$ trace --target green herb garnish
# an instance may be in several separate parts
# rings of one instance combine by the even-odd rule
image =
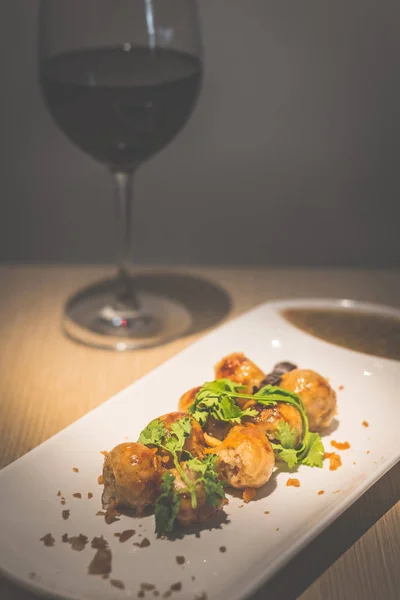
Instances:
[[[276,386],[268,385],[260,389],[254,396],[257,402],[264,406],[273,406],[280,402],[284,402],[293,406],[298,410],[301,416],[303,429],[302,436],[302,441],[300,445],[295,446],[296,436],[296,431],[285,422],[278,423],[277,431],[275,435],[279,443],[271,443],[272,447],[279,457],[286,462],[290,468],[300,463],[312,467],[316,466],[321,468],[324,454],[324,449],[322,441],[318,433],[310,433],[308,425],[308,420],[303,402],[298,395]]]
[[[174,466],[186,487],[177,493],[174,487],[174,474],[166,473],[163,477],[160,495],[156,502],[155,512],[156,522],[156,530],[158,534],[171,531],[179,508],[179,495],[186,492],[190,494],[192,508],[196,510],[197,506],[196,486],[203,481],[207,502],[212,506],[218,506],[218,498],[225,497],[222,483],[218,479],[216,468],[217,457],[211,455],[201,460],[193,456],[183,448],[191,432],[192,426],[190,417],[182,417],[167,429],[162,421],[155,419],[139,434],[138,442],[147,445],[154,446],[168,452],[172,457]],[[191,470],[198,476],[192,480],[188,476],[187,469]],[[180,462],[183,452],[187,458],[184,469]]]
[[[257,416],[257,411],[253,409],[242,410],[234,399],[239,396],[244,387],[233,382],[228,379],[220,379],[215,381],[204,384],[197,393],[193,404],[189,407],[188,411],[203,427],[210,415],[217,420],[230,423],[239,424],[244,416]]]
[[[197,477],[194,483],[195,486],[203,482],[206,496],[206,502],[215,509],[219,504],[221,499],[225,498],[224,486],[219,477],[217,471],[217,466],[218,456],[210,454],[203,459],[194,458],[186,462],[187,467],[197,474]]]
[[[180,501],[179,496],[174,488],[175,476],[170,472],[166,472],[163,476],[160,490],[161,492],[155,504],[155,513],[156,533],[159,535],[172,532],[177,514],[178,514]]]
[[[186,476],[179,462],[180,456],[183,450],[184,445],[191,432],[191,422],[189,417],[183,417],[177,421],[173,422],[168,430],[160,419],[152,420],[139,435],[138,442],[147,445],[153,445],[170,453],[172,457],[175,467],[188,489],[191,495],[192,507],[196,508],[197,504],[197,500],[194,488]],[[186,452],[189,457],[191,457],[190,453]]]
[[[262,406],[274,406],[281,402],[294,406],[300,413],[303,428],[301,445],[295,446],[297,436],[296,432],[285,422],[278,423],[276,434],[276,438],[279,443],[273,443],[272,447],[279,457],[286,462],[290,468],[299,463],[311,466],[322,467],[324,448],[319,434],[309,432],[308,425],[308,420],[303,402],[299,396],[276,386],[266,385],[253,395],[243,393],[243,387],[227,379],[221,379],[203,385],[196,395],[195,401],[189,408],[189,412],[204,426],[209,415],[218,420],[233,423],[241,423],[243,416],[254,416],[258,414],[256,410],[251,408],[242,411],[237,403],[237,398],[250,399],[255,401]]]
[[[199,484],[203,484],[206,497],[206,501],[212,508],[217,508],[221,500],[225,498],[223,483],[219,479],[216,469],[217,457],[214,455],[209,455],[202,460],[195,458],[190,459],[184,463],[185,476],[191,471],[194,475],[194,481],[190,483],[194,491]],[[162,478],[161,491],[155,505],[156,534],[160,535],[173,532],[174,523],[179,511],[180,501],[180,496],[187,491],[191,493],[191,490],[185,489],[176,490],[174,485],[175,477],[171,472],[166,472]],[[192,501],[192,508],[196,508],[197,504],[194,507]]]

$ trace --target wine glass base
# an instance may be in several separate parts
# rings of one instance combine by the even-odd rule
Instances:
[[[93,347],[121,351],[138,349],[160,345],[166,342],[182,336],[189,331],[192,323],[192,316],[182,303],[167,297],[139,289],[134,292],[138,303],[138,308],[122,304],[117,300],[118,294],[118,280],[106,280],[86,288],[70,298],[66,304],[63,323],[63,330],[68,337],[75,341]]]

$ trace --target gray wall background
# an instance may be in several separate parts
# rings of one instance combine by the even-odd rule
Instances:
[[[189,125],[171,145],[137,172],[135,207],[136,259],[142,263],[315,265],[334,264],[377,266],[400,265],[400,187],[399,164],[400,134],[400,2],[393,0],[199,0],[204,36],[206,74],[201,98]],[[93,262],[114,260],[114,241],[111,181],[106,171],[70,143],[52,121],[43,104],[36,81],[36,23],[38,2],[34,0],[1,0],[0,15],[0,261],[46,261]]]

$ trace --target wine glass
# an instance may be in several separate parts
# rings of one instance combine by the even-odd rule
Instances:
[[[179,336],[189,329],[191,317],[188,309],[174,299],[141,290],[133,274],[131,253],[132,245],[132,229],[131,216],[133,176],[140,165],[168,144],[185,125],[196,103],[202,83],[202,47],[195,0],[41,0],[39,23],[39,51],[40,83],[49,111],[63,132],[82,150],[105,165],[111,172],[114,182],[118,248],[116,277],[90,286],[74,295],[66,304],[63,326],[67,335],[77,341],[96,347],[123,350],[155,345]]]

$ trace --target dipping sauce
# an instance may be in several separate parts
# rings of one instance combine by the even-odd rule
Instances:
[[[283,316],[291,323],[297,327],[317,337],[337,345],[368,354],[400,361],[400,318],[379,315],[372,313],[342,309],[289,309],[282,312]]]

